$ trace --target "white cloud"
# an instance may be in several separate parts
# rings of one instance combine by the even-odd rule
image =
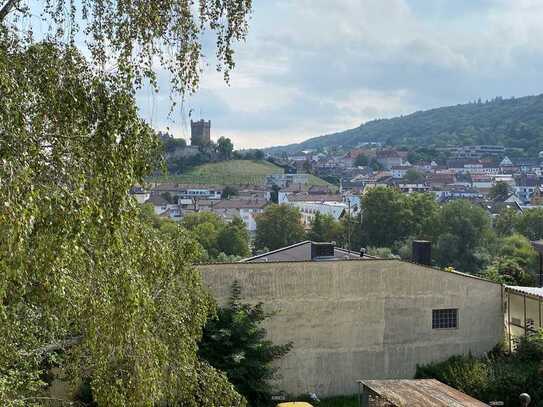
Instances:
[[[168,123],[177,133],[185,136],[188,111],[197,112],[212,120],[212,132],[217,137],[221,135],[231,136],[238,146],[249,147],[289,143],[309,137],[349,128],[376,117],[389,117],[420,109],[464,102],[478,98],[541,93],[540,73],[543,63],[543,2],[538,0],[458,0],[454,2],[417,0],[256,0],[247,43],[239,46],[236,70],[232,73],[231,86],[224,85],[221,74],[214,72],[213,67],[206,68],[200,93],[189,99],[184,110],[176,116],[180,123]],[[159,127],[168,124],[161,116],[167,102],[161,97],[154,97],[154,121]]]

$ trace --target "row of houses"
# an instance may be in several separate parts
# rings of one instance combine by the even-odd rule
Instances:
[[[197,212],[212,212],[229,222],[239,216],[245,223],[248,231],[252,236],[256,231],[256,216],[264,211],[265,207],[273,202],[290,205],[299,209],[304,226],[308,228],[317,213],[329,215],[338,220],[348,212],[354,215],[360,210],[360,196],[350,193],[338,194],[328,186],[310,186],[302,184],[291,184],[287,187],[276,191],[269,187],[248,186],[237,191],[237,195],[221,200],[221,194],[225,187],[178,184],[157,184],[154,189],[149,192],[140,188],[134,188],[131,193],[139,202],[152,205],[156,215],[174,220],[179,221],[187,214]],[[276,192],[276,201],[272,198]]]

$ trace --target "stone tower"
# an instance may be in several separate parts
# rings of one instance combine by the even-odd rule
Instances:
[[[205,120],[193,121],[191,119],[191,146],[204,146],[210,144],[210,133],[211,121],[203,121]]]

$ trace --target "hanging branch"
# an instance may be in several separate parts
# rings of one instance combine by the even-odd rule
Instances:
[[[5,18],[12,10],[13,8],[17,8],[17,6],[20,0],[8,0],[0,10],[0,22],[2,22]]]

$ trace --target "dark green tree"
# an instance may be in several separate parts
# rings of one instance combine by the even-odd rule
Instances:
[[[223,190],[221,194],[221,198],[224,199],[228,199],[239,194],[239,191],[237,187],[231,185],[227,185]]]
[[[500,236],[508,236],[514,233],[517,222],[519,216],[515,210],[511,208],[503,208],[498,214],[495,218],[493,223],[496,233]]]
[[[440,210],[437,223],[439,232],[436,250],[438,263],[442,266],[452,266],[461,271],[468,272],[475,272],[480,270],[484,266],[483,261],[480,255],[484,250],[488,240],[492,239],[492,231],[490,227],[490,218],[482,208],[473,204],[466,200],[457,200],[444,205]]]
[[[405,198],[407,207],[411,210],[411,218],[409,236],[410,236],[416,239],[425,239],[432,240],[438,232],[437,227],[439,207],[433,194],[421,193],[415,193],[409,195]]]
[[[220,230],[217,237],[217,245],[218,251],[230,256],[234,256],[245,257],[250,255],[249,242],[249,236],[244,222],[240,217],[235,217],[232,221]]]
[[[264,213],[258,214],[256,221],[257,226],[255,244],[256,248],[259,249],[266,247],[271,250],[277,249],[301,241],[304,237],[304,229],[301,223],[301,219],[299,210],[284,204],[279,205],[273,204],[265,208]]]
[[[363,167],[368,166],[370,162],[369,158],[365,155],[363,154],[359,154],[354,161],[354,165],[358,167],[358,166]]]
[[[272,314],[266,313],[263,308],[263,304],[251,305],[242,302],[240,285],[237,281],[232,284],[232,293],[228,306],[219,308],[216,318],[209,319],[205,327],[203,336],[199,346],[199,355],[217,369],[226,373],[229,380],[236,388],[239,393],[246,397],[252,407],[268,406],[271,401],[272,388],[269,382],[274,376],[276,369],[271,366],[272,362],[281,358],[291,350],[293,344],[276,345],[266,339],[266,330],[261,326]]]
[[[323,215],[318,211],[311,223],[311,229],[308,231],[307,236],[308,240],[319,242],[331,242],[333,241],[338,242],[341,238],[343,233],[343,229],[342,224],[334,219],[331,215],[325,214]]]
[[[424,174],[414,169],[409,169],[406,174],[404,178],[406,182],[415,184],[424,182],[425,179]]]
[[[403,240],[408,237],[411,229],[412,212],[407,205],[405,196],[399,191],[395,189],[387,187],[377,187],[367,192],[362,198],[362,231],[365,237],[366,245],[373,247],[392,247],[395,242]]]
[[[517,231],[529,239],[533,241],[543,239],[543,209],[539,208],[525,210],[522,214],[517,217],[516,228]]]
[[[490,190],[488,195],[491,200],[498,201],[503,201],[507,199],[509,197],[510,193],[510,189],[509,185],[505,182],[501,181],[499,181],[494,185],[492,186]]]
[[[229,138],[221,137],[220,137],[217,142],[217,149],[219,153],[221,158],[224,160],[228,160],[231,158],[234,147],[232,142]]]

